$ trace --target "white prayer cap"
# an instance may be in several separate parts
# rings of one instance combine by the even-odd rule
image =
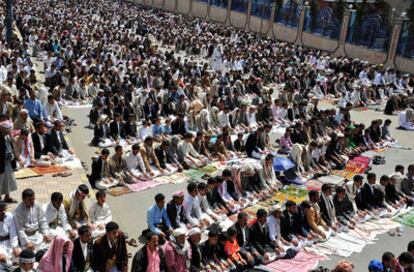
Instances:
[[[186,233],[186,229],[182,228],[178,228],[174,230],[173,235],[175,237],[182,236],[180,235],[185,235]]]
[[[20,110],[20,113],[28,114],[29,113],[27,109],[23,108],[25,109]]]
[[[270,207],[269,212],[272,213],[278,211],[282,211],[282,206],[279,202],[278,204],[276,204]]]
[[[189,231],[188,231],[187,235],[190,236],[196,235],[197,234],[201,234],[201,232],[200,228],[196,227],[194,228],[193,228]]]

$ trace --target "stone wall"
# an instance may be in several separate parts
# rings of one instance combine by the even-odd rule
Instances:
[[[338,46],[338,41],[330,39],[320,36],[312,34],[307,32],[303,32],[302,35],[301,40],[302,38],[302,44],[307,47],[315,48],[323,50],[332,53],[335,51]]]
[[[368,61],[375,64],[380,64],[385,62],[387,57],[387,54],[383,52],[372,50],[362,47],[350,44],[345,44],[345,51],[347,55],[348,56],[352,58],[357,58],[363,60]]]
[[[228,16],[227,15],[227,9],[211,6],[210,9],[210,13],[209,17],[212,21],[224,24],[226,21]]]
[[[203,2],[195,1],[193,1],[193,6],[192,15],[199,18],[207,18],[207,4]]]
[[[414,59],[408,59],[397,55],[395,58],[395,65],[398,70],[405,72],[411,72],[411,74],[414,70]]]
[[[189,13],[190,5],[190,1],[193,1],[191,0],[178,0],[177,12],[185,14],[188,14]],[[195,2],[194,0],[193,3]]]
[[[230,16],[230,21],[229,19],[231,26],[232,26],[239,29],[244,29],[246,26],[247,19],[247,15],[244,13],[237,12],[235,11],[231,11]]]
[[[273,37],[278,40],[284,41],[292,43],[295,42],[298,33],[297,29],[287,27],[278,23],[274,23],[273,26]]]

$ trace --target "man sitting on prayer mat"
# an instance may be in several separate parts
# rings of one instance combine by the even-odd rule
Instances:
[[[59,192],[54,192],[51,196],[51,201],[47,204],[43,205],[43,210],[45,214],[47,222],[49,226],[50,230],[50,234],[53,238],[59,235],[63,235],[63,236],[67,235],[71,238],[76,238],[76,231],[74,231],[68,222],[66,212],[64,206],[62,205],[63,201],[63,195]]]
[[[106,189],[107,188],[112,184],[116,181],[115,180],[111,173],[110,169],[109,160],[110,151],[108,149],[104,148],[104,150],[103,148],[99,157],[93,160],[92,165],[92,169],[91,173],[88,177],[89,182],[92,188]]]
[[[113,222],[109,222],[105,227],[106,231],[106,234],[95,241],[93,248],[93,262],[92,267],[94,271],[105,272],[128,272],[128,254],[126,244],[126,239],[124,233],[120,231],[117,223]]]
[[[90,206],[89,211],[90,221],[93,225],[95,228],[92,233],[92,236],[95,237],[101,236],[106,233],[105,232],[105,225],[108,223],[112,221],[112,213],[107,203],[106,202],[106,192],[101,190],[95,193],[96,201]]]
[[[148,210],[147,215],[147,219],[148,229],[153,232],[160,236],[160,244],[163,244],[168,237],[172,233],[173,229],[165,207],[165,196],[159,193],[155,197],[155,203]],[[147,231],[143,231],[144,236]]]
[[[49,227],[47,223],[45,215],[40,205],[35,202],[35,194],[33,190],[29,189],[25,189],[22,193],[22,202],[18,205],[14,211],[14,215],[18,234],[21,246],[26,249],[30,249],[35,252],[46,249],[49,246],[52,239],[50,235]]]
[[[64,200],[64,205],[68,220],[71,226],[76,230],[83,225],[88,224],[89,216],[87,210],[87,206],[85,200],[89,195],[89,189],[84,183],[78,186],[77,190],[71,193],[68,198]]]
[[[0,271],[8,270],[12,265],[14,260],[19,256],[21,249],[19,248],[19,244],[17,232],[14,218],[12,213],[7,211],[7,205],[4,201],[0,200],[0,255],[2,258],[2,262],[0,262]]]
[[[60,120],[56,120],[53,127],[50,131],[46,136],[46,147],[48,151],[52,153],[55,157],[59,157],[66,160],[72,157],[72,151],[69,147],[65,139],[62,131],[63,129],[63,124]]]

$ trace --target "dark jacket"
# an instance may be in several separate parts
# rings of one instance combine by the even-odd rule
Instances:
[[[333,222],[332,221],[336,218],[330,218],[329,216],[328,209],[326,205],[325,200],[324,202],[321,196],[319,203],[318,201],[318,204],[320,208],[320,214],[322,218],[328,226],[331,226]],[[334,209],[334,205],[332,208]],[[332,204],[333,206],[333,201]],[[321,193],[322,195],[322,192]]]
[[[119,123],[119,127],[120,131],[118,131],[118,126],[116,122],[114,121],[110,123],[110,127],[109,128],[111,136],[114,140],[118,140],[118,134],[119,132],[119,137],[125,139],[125,132],[123,122]]]
[[[100,238],[96,240],[93,246],[93,260],[92,267],[95,271],[100,272],[106,272],[105,268],[107,261],[115,257],[115,264],[118,270],[122,272],[126,272],[128,264],[128,255],[124,233],[120,232],[114,245],[112,248],[109,245],[108,239],[106,234]]]
[[[33,144],[34,152],[35,153],[34,156],[35,159],[39,159],[41,156],[46,154],[46,145],[45,136],[43,135],[39,135],[38,133],[34,133],[31,135]],[[41,145],[40,138],[41,136],[43,139],[44,147],[43,145],[43,149]]]
[[[177,221],[177,209],[173,199],[167,204],[166,208],[167,212],[167,215],[170,221],[173,228],[175,229],[179,227],[176,221]],[[184,212],[184,208],[182,207],[179,215],[180,219],[180,221],[186,223],[186,218]]]
[[[172,134],[174,135],[178,134],[183,136],[185,135],[187,131],[186,130],[184,121],[180,121],[177,119],[175,119],[171,124]]]
[[[249,228],[245,228],[245,232],[246,240],[248,241],[245,241],[243,234],[241,225],[237,222],[236,222],[234,226],[237,232],[237,241],[238,243],[241,248],[246,247],[250,244],[249,243],[250,229]]]
[[[84,272],[85,270],[86,261],[84,257],[83,252],[81,245],[80,238],[74,239],[74,243],[71,264],[70,268],[70,272]],[[87,252],[89,259],[90,266],[92,264],[93,260],[93,243],[91,242],[87,244]]]
[[[93,146],[97,146],[99,143],[101,138],[109,138],[110,136],[110,130],[108,125],[106,124],[104,125],[96,125],[94,128],[94,136],[91,143]],[[106,130],[104,132],[103,126],[107,127],[106,128]]]
[[[257,134],[258,133],[254,132],[250,134],[249,135],[246,141],[245,148],[247,154],[250,158],[252,156],[252,152],[254,151],[258,152],[259,150],[257,144],[258,146],[258,139]]]
[[[97,108],[93,108],[90,110],[89,117],[90,123],[94,124],[98,121],[99,117],[99,112]]]
[[[350,218],[354,216],[355,214],[354,208],[352,203],[349,199],[347,195],[344,200],[340,201],[339,202],[338,198],[336,194],[333,198],[333,201],[335,209],[336,217],[341,221],[344,219]]]
[[[280,221],[280,225],[281,235],[286,241],[290,241],[293,239],[293,235],[297,236],[298,235],[303,236],[303,232],[302,229],[303,225],[301,222],[299,214],[289,214],[287,210],[284,210],[281,217]]]
[[[356,204],[358,208],[358,209],[365,210],[370,210],[374,208],[375,208],[375,203],[373,190],[371,190],[370,185],[366,183],[365,183],[361,189],[361,190],[358,194],[357,192],[356,200]]]
[[[93,160],[92,162],[91,169],[91,173],[88,178],[89,181],[92,188],[96,188],[95,187],[96,182],[100,180],[102,177],[103,160],[102,160],[100,156],[99,158]]]
[[[265,224],[261,230],[259,223],[260,222],[255,222],[250,229],[249,238],[250,243],[251,243],[258,252],[262,255],[274,248],[269,237],[269,231],[267,225]]]
[[[203,256],[201,250],[201,246],[199,245],[194,244],[189,238],[188,241],[191,247],[191,263],[190,272],[200,272],[202,267],[202,260]]]
[[[134,121],[133,123],[130,122],[126,122],[124,127],[126,136],[133,137],[137,137],[137,127]]]
[[[6,157],[6,142],[4,137],[3,134],[0,133],[0,174],[4,173],[5,169]],[[11,165],[14,170],[16,167],[16,159],[13,153],[13,159],[14,158],[11,162]],[[11,141],[10,140],[10,144],[12,151],[13,152],[13,145]]]
[[[154,151],[156,155],[158,160],[161,167],[161,168],[165,169],[167,166],[167,152],[164,150],[163,149],[161,145],[160,145],[154,149]]]
[[[53,129],[46,135],[46,139],[45,144],[47,150],[55,155],[58,155],[62,148],[63,149],[69,149],[68,145],[66,141],[62,132],[61,131],[57,131]],[[59,134],[60,142],[57,135]]]
[[[135,255],[133,259],[132,264],[131,272],[146,272],[148,264],[148,258],[147,247],[146,245],[140,249]],[[166,270],[165,256],[163,250],[159,247],[158,252],[160,259],[160,272],[165,272]]]

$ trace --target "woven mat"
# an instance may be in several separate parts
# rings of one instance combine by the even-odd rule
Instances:
[[[16,179],[25,179],[27,178],[38,177],[42,175],[35,172],[30,168],[24,168],[19,170],[14,173]]]
[[[116,187],[110,188],[107,192],[108,194],[115,197],[127,194],[132,192],[128,187],[124,186],[118,186]]]
[[[65,167],[54,165],[50,165],[52,166],[42,167],[34,167],[32,168],[33,172],[34,172],[40,175],[48,174],[59,173],[66,171],[68,169]]]
[[[151,181],[147,181],[137,182],[132,184],[128,184],[126,185],[129,189],[130,191],[134,192],[138,192],[144,190],[150,189],[163,184],[164,183],[160,183],[153,180],[149,180]]]

